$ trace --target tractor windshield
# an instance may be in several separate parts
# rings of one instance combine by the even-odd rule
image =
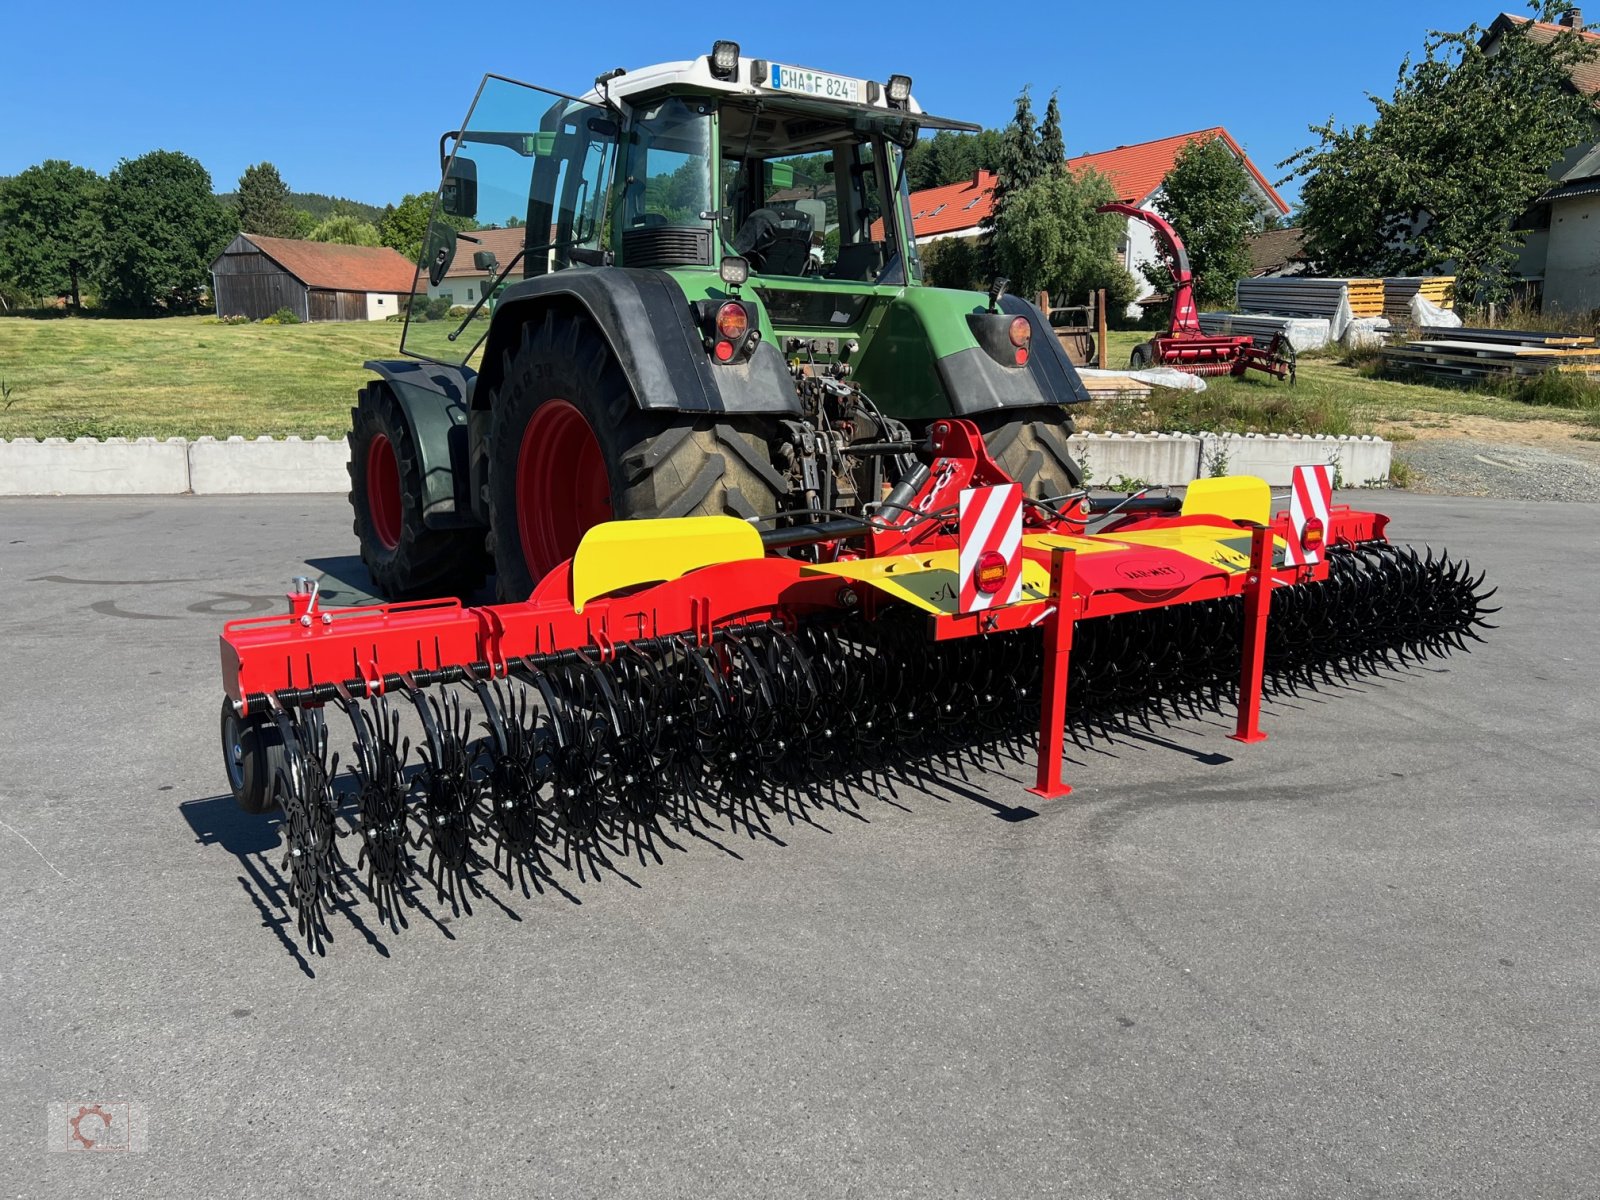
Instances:
[[[873,283],[904,283],[921,275],[914,260],[909,271],[898,250],[896,220],[903,187],[901,149],[856,114],[824,115],[819,106],[800,109],[754,102],[724,104],[720,121],[722,235],[725,246],[749,259],[754,272],[768,276],[817,277]]]

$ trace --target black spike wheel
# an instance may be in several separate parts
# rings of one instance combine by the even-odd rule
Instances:
[[[621,369],[599,331],[585,317],[553,310],[524,327],[518,348],[508,355],[493,403],[489,477],[490,542],[501,600],[525,600],[541,578],[575,551],[584,531],[605,520],[727,514],[743,518],[775,515],[788,484],[772,466],[766,419],[721,414],[706,416],[640,410]]]
[[[349,496],[362,559],[380,595],[392,600],[426,596],[467,595],[476,590],[485,576],[481,534],[474,530],[431,530],[424,525],[422,465],[416,450],[415,434],[388,385],[374,381],[360,391],[349,434],[351,490]]]

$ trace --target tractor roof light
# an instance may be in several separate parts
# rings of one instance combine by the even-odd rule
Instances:
[[[885,86],[888,103],[892,107],[901,108],[905,107],[910,97],[912,82],[911,78],[906,75],[895,74],[890,76]]]
[[[733,80],[737,77],[740,53],[739,43],[729,40],[716,40],[708,59],[709,66],[713,77],[722,80]]]

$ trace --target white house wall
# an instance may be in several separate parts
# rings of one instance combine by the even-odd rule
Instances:
[[[402,311],[398,296],[393,294],[366,293],[366,320],[371,321],[383,320]]]
[[[1581,313],[1600,307],[1600,195],[1587,195],[1553,203],[1545,271],[1543,301],[1545,309]]]

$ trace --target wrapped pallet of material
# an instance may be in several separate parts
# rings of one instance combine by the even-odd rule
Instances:
[[[1446,310],[1453,308],[1454,275],[1390,277],[1384,280],[1384,314],[1395,326],[1411,322],[1410,304],[1413,297],[1420,294],[1436,307]]]
[[[1409,299],[1409,323],[1416,328],[1461,328],[1463,323],[1459,315],[1437,305],[1428,299],[1426,295],[1419,291]]]
[[[1353,317],[1346,280],[1340,279],[1318,279],[1294,276],[1241,279],[1236,285],[1236,308],[1242,313],[1325,318],[1330,321],[1330,338],[1340,340]]]
[[[1203,332],[1214,335],[1247,335],[1259,346],[1266,347],[1278,333],[1283,333],[1297,353],[1326,347],[1330,341],[1330,320],[1317,317],[1292,317],[1253,313],[1206,312],[1199,314],[1198,321]]]

